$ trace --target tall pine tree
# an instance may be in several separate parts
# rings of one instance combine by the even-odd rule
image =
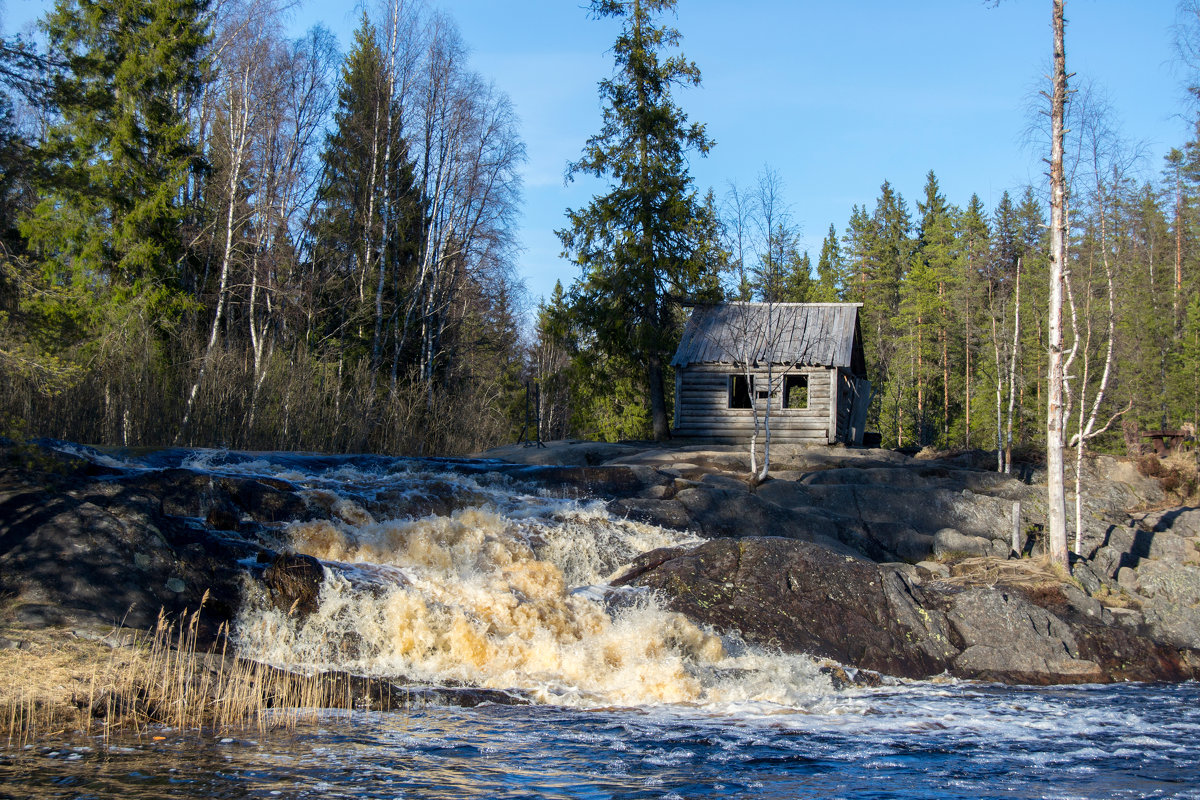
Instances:
[[[570,167],[570,174],[586,174],[609,179],[612,187],[584,208],[567,212],[569,226],[557,232],[566,252],[584,273],[571,290],[571,304],[581,326],[595,332],[595,343],[601,353],[643,368],[653,436],[660,440],[670,437],[664,378],[667,361],[676,342],[678,325],[672,307],[672,296],[686,295],[708,282],[694,253],[703,247],[693,221],[703,213],[686,164],[690,149],[706,155],[712,144],[701,124],[690,123],[671,95],[673,88],[700,84],[699,68],[681,56],[666,54],[677,47],[681,36],[675,29],[658,24],[656,17],[674,10],[675,0],[593,0],[590,7],[593,16],[621,18],[623,26],[614,46],[615,74],[599,84],[604,105],[602,130],[587,142],[581,159]]]
[[[812,290],[812,297],[814,302],[837,302],[842,299],[842,273],[843,267],[837,235],[833,224],[831,223],[826,237],[823,241],[817,264],[817,280]]]

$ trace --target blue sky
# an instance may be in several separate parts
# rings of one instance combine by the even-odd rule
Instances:
[[[683,35],[682,49],[703,71],[703,87],[679,93],[677,99],[692,120],[704,122],[717,145],[707,158],[693,158],[692,170],[699,188],[713,187],[720,195],[732,179],[746,186],[767,163],[783,176],[791,212],[814,259],[831,222],[841,235],[855,203],[873,206],[882,180],[890,180],[914,208],[931,168],[950,201],[964,206],[974,191],[991,210],[1003,191],[1041,180],[1041,156],[1024,143],[1030,105],[1048,68],[1051,40],[1049,1],[1007,0],[994,7],[979,0],[812,2],[805,0],[682,0],[674,23]],[[583,205],[597,187],[594,183],[563,185],[563,169],[600,125],[596,83],[612,71],[610,47],[619,27],[614,20],[590,20],[580,0],[501,2],[493,0],[444,0],[441,5],[457,20],[477,70],[490,77],[515,101],[528,151],[521,269],[533,298],[548,294],[556,278],[568,285],[578,270],[563,259],[553,230],[564,225],[563,209]],[[1185,142],[1188,129],[1181,117],[1181,80],[1172,68],[1171,28],[1176,6],[1167,0],[1073,0],[1067,4],[1069,69],[1105,87],[1125,137],[1147,143],[1146,173],[1157,175],[1165,149]]]
[[[841,235],[855,202],[873,207],[882,180],[889,179],[914,211],[928,171],[933,168],[949,201],[964,206],[974,191],[991,210],[1003,191],[1041,180],[1041,155],[1025,144],[1028,110],[1050,62],[1050,3],[1045,0],[1005,0],[994,7],[982,0],[790,0],[682,0],[674,23],[683,36],[682,51],[702,69],[703,86],[678,93],[677,101],[718,143],[709,157],[691,161],[697,187],[723,193],[731,180],[748,186],[765,164],[780,172],[792,214],[814,259],[831,222]],[[587,180],[564,185],[564,170],[601,123],[596,83],[612,71],[610,47],[618,29],[616,20],[590,20],[583,0],[429,0],[456,19],[475,68],[513,98],[528,154],[519,267],[533,300],[550,292],[557,278],[567,286],[579,273],[562,258],[554,230],[564,225],[564,209],[584,205],[599,185]],[[1068,0],[1068,68],[1105,89],[1124,137],[1146,145],[1145,175],[1157,176],[1164,152],[1188,139],[1180,77],[1173,68],[1172,33],[1176,4],[1168,0]],[[359,13],[354,2],[301,0],[293,22],[298,31],[320,20],[347,46]],[[42,1],[7,0],[2,27],[9,33],[47,7]]]

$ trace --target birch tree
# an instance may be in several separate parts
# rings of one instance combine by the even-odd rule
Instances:
[[[1049,96],[1051,124],[1050,181],[1051,209],[1050,234],[1050,268],[1048,316],[1047,427],[1047,493],[1049,552],[1051,559],[1065,567],[1068,563],[1063,460],[1064,413],[1063,402],[1063,290],[1067,267],[1068,240],[1067,235],[1067,188],[1064,170],[1064,120],[1067,97],[1067,78],[1065,56],[1065,37],[1064,0],[1052,0],[1053,60],[1052,90]]]
[[[1089,246],[1080,281],[1066,277],[1067,297],[1071,325],[1072,343],[1063,370],[1068,378],[1065,416],[1068,421],[1075,406],[1076,428],[1069,443],[1075,450],[1074,507],[1075,538],[1073,552],[1080,556],[1082,548],[1083,459],[1087,443],[1107,431],[1113,423],[1132,407],[1132,402],[1100,423],[1099,414],[1104,405],[1114,369],[1114,347],[1116,340],[1116,292],[1113,261],[1121,257],[1112,231],[1117,195],[1124,181],[1124,173],[1134,159],[1110,125],[1111,111],[1095,87],[1085,85],[1072,103],[1073,128],[1079,141],[1080,165],[1075,174],[1090,184],[1086,193],[1079,192],[1091,208],[1084,218],[1086,240]],[[1099,333],[1095,329],[1093,301],[1099,299],[1102,305]],[[1097,256],[1103,274],[1098,299],[1094,281]],[[1072,376],[1070,369],[1078,359],[1079,373]],[[1076,303],[1077,294],[1082,295],[1082,310]],[[1097,383],[1094,377],[1096,371],[1101,374]]]

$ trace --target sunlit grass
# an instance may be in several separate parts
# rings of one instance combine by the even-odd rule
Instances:
[[[154,631],[140,632],[118,629],[109,636],[112,645],[68,639],[44,639],[28,650],[7,650],[0,654],[0,668],[7,677],[0,685],[0,718],[4,726],[4,741],[8,749],[18,749],[43,739],[75,733],[105,738],[116,733],[142,735],[159,730],[225,732],[287,730],[314,720],[325,709],[353,709],[355,700],[350,681],[343,676],[306,675],[289,672],[231,653],[226,626],[217,633],[218,650],[201,650],[198,634],[201,614],[198,610],[173,622],[161,613]]]

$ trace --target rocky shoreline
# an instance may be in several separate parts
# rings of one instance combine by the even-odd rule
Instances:
[[[1187,680],[1200,676],[1200,508],[1177,505],[1156,479],[1142,475],[1133,461],[1100,456],[1085,464],[1081,557],[1073,558],[1069,574],[1052,569],[1040,555],[1045,515],[1044,477],[1034,468],[1004,476],[986,468],[987,453],[927,459],[884,450],[840,448],[778,448],[771,480],[753,487],[745,483],[745,454],[733,448],[630,448],[579,443],[559,445],[556,452],[509,448],[489,454],[509,459],[603,464],[605,469],[652,470],[656,479],[609,501],[610,512],[697,533],[711,540],[693,549],[657,551],[643,555],[614,583],[647,587],[664,594],[670,607],[700,622],[788,652],[802,652],[890,675],[919,679],[941,675],[1014,684]],[[1019,551],[1012,550],[1013,504],[1019,504]]]
[[[1175,505],[1156,480],[1142,476],[1131,462],[1102,457],[1088,463],[1083,552],[1068,575],[1057,573],[1036,557],[1044,504],[1036,470],[1008,477],[980,468],[977,455],[927,459],[882,450],[778,448],[772,479],[753,488],[744,481],[744,453],[735,448],[559,443],[549,448],[502,448],[479,459],[444,460],[445,469],[471,475],[494,475],[545,491],[605,500],[611,514],[696,533],[706,540],[698,546],[647,552],[625,568],[615,584],[652,588],[691,620],[785,652],[801,652],[887,675],[912,678],[939,676],[1032,684],[1192,679],[1200,672],[1200,509]],[[214,643],[220,626],[231,621],[247,592],[262,592],[280,606],[304,614],[322,577],[320,567],[289,554],[280,534],[284,522],[338,514],[284,480],[216,475],[187,468],[162,450],[163,469],[127,470],[57,443],[7,445],[0,450],[0,651],[27,652],[51,634],[78,641],[103,642],[116,625],[142,630],[154,625],[161,608],[170,618],[205,605],[199,642]],[[472,502],[450,485],[412,500],[411,515],[444,513]],[[1012,504],[1020,503],[1021,554],[1011,552]],[[367,463],[372,457],[329,457],[329,463]]]

